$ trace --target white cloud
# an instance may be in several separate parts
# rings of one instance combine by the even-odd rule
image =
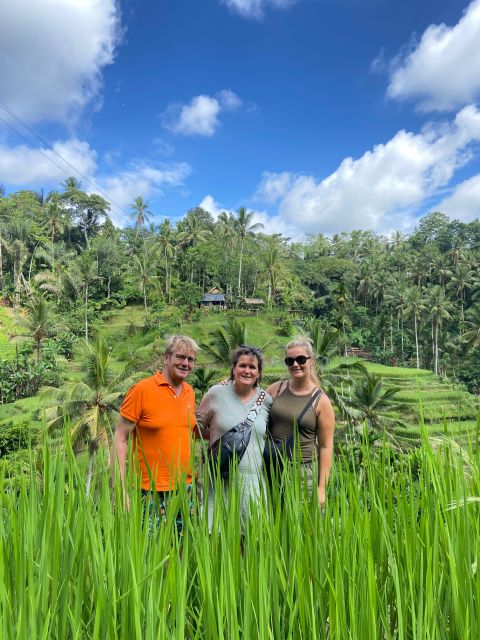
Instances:
[[[290,172],[275,173],[269,172],[264,172],[262,180],[257,189],[256,198],[271,203],[275,202],[284,196],[291,187],[296,177]]]
[[[167,166],[155,167],[145,163],[137,163],[113,176],[98,176],[94,181],[102,190],[106,196],[112,203],[111,217],[115,223],[123,226],[130,223],[128,209],[131,202],[139,195],[146,199],[152,196],[161,195],[168,188],[180,187],[192,170],[187,163],[173,163]]]
[[[260,223],[264,225],[263,233],[270,234],[278,233],[298,241],[304,239],[304,234],[293,225],[287,222],[279,216],[269,216],[267,212],[248,209],[248,212],[253,214],[252,224]],[[201,207],[212,214],[215,220],[222,211],[236,216],[236,212],[232,209],[222,206],[215,200],[213,196],[209,194],[203,198],[199,205]]]
[[[480,0],[474,0],[469,6],[460,20],[454,27],[449,27],[444,24],[429,26],[423,34],[418,45],[406,53],[399,54],[392,64],[392,72],[387,93],[390,97],[398,99],[419,99],[419,108],[424,111],[447,110],[458,108],[474,101],[480,94]]]
[[[361,228],[366,228],[381,231],[403,227],[415,210],[426,198],[431,197],[441,188],[447,185],[457,170],[469,161],[471,144],[480,140],[480,112],[472,105],[461,110],[452,123],[435,126],[430,124],[419,135],[400,130],[388,143],[378,145],[358,159],[345,158],[335,172],[319,182],[313,176],[288,174],[265,174],[257,192],[257,196],[266,195],[268,201],[278,201],[278,215],[288,226],[292,225],[305,232],[318,232],[331,233]]]
[[[278,9],[283,9],[287,8],[296,2],[296,0],[221,0],[229,9],[245,18],[250,18],[261,19],[267,9],[271,8]]]
[[[464,222],[468,222],[480,217],[480,173],[463,182],[455,188],[454,192],[435,206],[435,209],[449,215],[450,217]]]
[[[129,224],[128,208],[131,202],[139,195],[147,199],[151,196],[161,195],[166,189],[180,187],[192,170],[187,163],[171,163],[159,165],[153,165],[146,162],[134,162],[127,168],[114,173],[100,173],[96,165],[97,153],[85,142],[74,138],[68,140],[55,142],[52,148],[33,149],[25,145],[10,147],[0,143],[0,182],[17,187],[35,188],[56,186],[70,175],[77,176],[86,192],[97,192],[111,202],[111,218],[117,224],[124,225]]]
[[[222,111],[232,111],[240,107],[242,103],[239,97],[233,92],[229,90],[221,90],[215,98],[208,95],[200,95],[193,98],[189,104],[173,104],[168,107],[163,117],[164,121],[164,126],[173,133],[185,135],[198,135],[210,137],[214,135],[220,124],[218,117]]]
[[[33,149],[25,145],[9,147],[0,143],[0,181],[16,186],[41,186],[50,182],[57,182],[62,181],[70,175],[77,175],[72,166],[76,168],[79,172],[87,176],[92,175],[96,167],[96,152],[89,147],[88,143],[74,138],[64,141],[58,141],[53,144],[52,149],[46,148]]]
[[[14,2],[0,1],[0,59],[1,101],[29,123],[44,120],[66,121],[76,114],[98,95],[101,83],[100,73],[105,65],[112,63],[119,32],[119,18],[116,0],[15,0]]]
[[[227,210],[221,207],[215,199],[210,195],[205,196],[198,206],[204,209],[210,213],[216,219],[221,212]]]

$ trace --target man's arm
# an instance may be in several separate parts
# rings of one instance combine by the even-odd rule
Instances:
[[[128,450],[128,443],[129,437],[136,425],[134,422],[128,420],[122,416],[120,416],[114,435],[114,443],[116,456],[118,460],[120,477],[121,481],[123,494],[125,501],[128,507],[128,495],[125,486],[125,469]]]

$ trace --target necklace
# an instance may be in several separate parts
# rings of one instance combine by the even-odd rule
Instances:
[[[295,392],[307,392],[311,390],[313,385],[309,384],[308,387],[302,387],[298,388],[291,384],[291,381],[289,381],[289,385],[290,391]]]

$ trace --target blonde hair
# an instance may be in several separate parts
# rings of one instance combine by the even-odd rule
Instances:
[[[196,354],[199,349],[198,344],[194,340],[187,336],[183,335],[175,335],[167,337],[167,341],[165,347],[165,355],[173,354],[175,352],[181,347],[185,348],[187,351],[192,352]]]
[[[289,349],[294,348],[302,348],[306,351],[308,356],[313,360],[312,366],[310,368],[310,378],[314,384],[320,388],[321,386],[316,371],[316,359],[315,354],[313,348],[312,341],[308,338],[301,336],[297,336],[289,342],[286,346],[286,355]]]

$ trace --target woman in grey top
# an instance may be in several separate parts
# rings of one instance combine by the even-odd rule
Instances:
[[[229,382],[214,385],[203,398],[197,410],[197,424],[204,438],[212,444],[247,417],[261,391],[259,384],[261,379],[263,364],[263,353],[257,348],[243,345],[234,351]],[[272,400],[268,394],[266,394],[254,423],[248,445],[238,465],[240,483],[240,504],[242,521],[247,514],[251,499],[258,497],[263,489],[264,482],[263,473],[263,453],[269,412]],[[213,488],[210,484],[208,498],[209,526],[211,529],[213,520]]]

